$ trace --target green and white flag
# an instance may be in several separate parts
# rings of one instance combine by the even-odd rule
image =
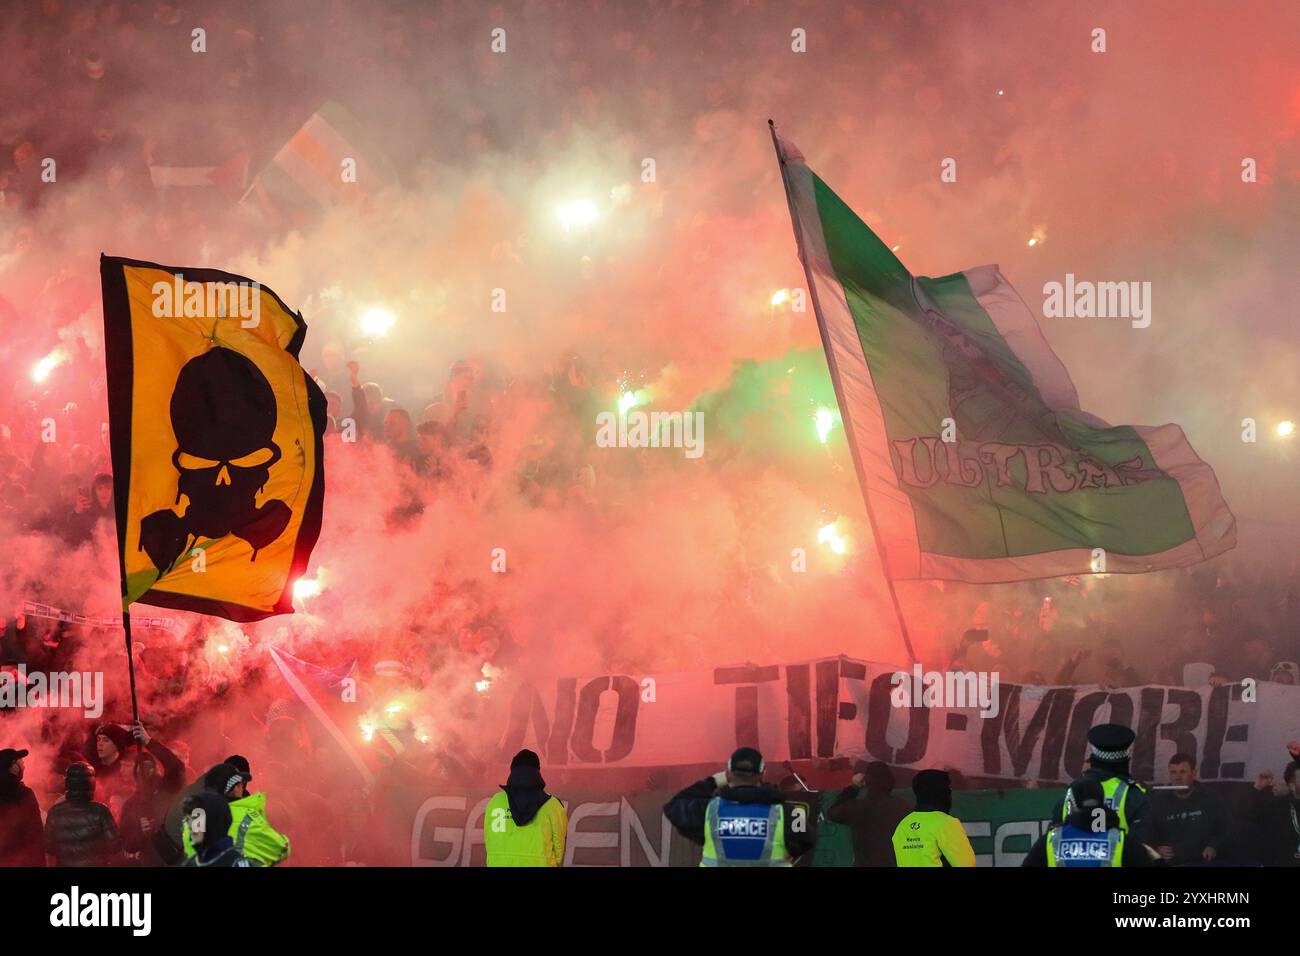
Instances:
[[[1235,545],[1235,524],[1210,467],[1198,458],[1178,426],[1111,426],[1079,409],[1076,388],[1022,299],[994,265],[936,278],[913,276],[893,253],[810,168],[794,145],[776,139],[793,222],[846,432],[888,576],[892,579],[942,579],[994,583],[1100,571],[1133,573],[1189,565],[1229,550]]]

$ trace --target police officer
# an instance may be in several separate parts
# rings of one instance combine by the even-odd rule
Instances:
[[[1070,784],[1067,801],[1072,809],[1063,823],[1056,824],[1037,840],[1022,863],[1023,867],[1124,867],[1159,865],[1158,856],[1121,828],[1118,814],[1107,805],[1103,784],[1094,777],[1084,776]]]
[[[974,867],[976,863],[972,847],[960,821],[950,814],[952,803],[951,777],[945,771],[929,769],[920,771],[914,776],[912,786],[916,801],[915,809],[900,820],[892,839],[897,867]]]
[[[1114,810],[1118,818],[1120,828],[1142,844],[1149,843],[1149,798],[1145,789],[1129,775],[1130,756],[1136,734],[1129,728],[1118,724],[1101,724],[1090,729],[1087,736],[1090,748],[1089,766],[1082,777],[1094,779],[1102,785],[1106,806]],[[1069,790],[1059,817],[1064,822],[1073,809]]]
[[[764,762],[759,750],[743,746],[733,753],[726,770],[691,785],[674,796],[664,807],[664,815],[684,837],[704,847],[700,866],[738,867],[792,866],[795,859],[811,851],[814,844],[814,825],[807,802],[785,801],[778,787],[763,783]]]

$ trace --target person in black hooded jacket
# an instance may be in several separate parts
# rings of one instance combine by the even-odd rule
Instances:
[[[565,857],[568,823],[567,812],[560,801],[546,792],[538,755],[530,750],[521,750],[512,760],[508,781],[489,801],[484,813],[484,839],[488,867],[507,866],[561,867]]]
[[[184,785],[185,766],[177,756],[147,732],[142,722],[137,722],[132,732],[141,750],[136,755],[133,770],[136,789],[123,805],[120,817],[123,849],[143,866],[160,866],[170,861],[163,857],[158,840],[168,811]]]
[[[252,866],[235,846],[233,838],[229,834],[232,822],[232,816],[227,799],[211,790],[204,790],[185,799],[183,811],[189,825],[189,832],[197,854],[184,860],[182,867],[205,867],[209,866],[248,868]]]
[[[22,782],[24,769],[23,760],[30,751],[14,749],[0,750],[0,867],[45,867],[43,827],[41,812],[33,791]]]
[[[45,842],[47,854],[55,859],[57,866],[109,866],[115,862],[120,848],[120,835],[111,813],[105,805],[94,801],[95,787],[95,770],[86,763],[73,763],[67,768],[65,776],[66,788],[65,798],[50,809],[45,823]]]

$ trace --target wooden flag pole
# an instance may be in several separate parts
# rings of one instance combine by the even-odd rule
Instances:
[[[842,416],[846,422],[850,421],[837,377],[834,373],[833,360],[822,319],[822,313],[817,294],[817,286],[809,267],[799,220],[794,207],[786,172],[786,162],[776,135],[774,121],[769,119],[768,124],[777,157],[795,236],[799,257],[803,266],[828,361],[831,366],[832,378]],[[902,638],[910,663],[917,663],[917,658],[896,591],[868,492],[864,469],[858,459],[858,452],[852,439],[848,443],[853,457],[869,523]]]

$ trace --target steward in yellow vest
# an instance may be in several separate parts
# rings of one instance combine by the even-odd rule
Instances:
[[[524,749],[513,758],[507,783],[490,800],[484,813],[484,838],[488,867],[560,867],[564,863],[568,823],[567,814],[561,802],[545,792],[545,782],[540,771],[540,758],[533,751]]]
[[[673,797],[664,807],[664,815],[683,836],[703,847],[701,867],[790,867],[798,857],[813,850],[815,839],[809,804],[796,801],[785,801],[779,788],[762,782],[764,766],[762,755],[754,748],[742,747],[733,754],[726,770],[689,786]]]
[[[916,808],[901,820],[894,833],[893,841],[896,863],[898,867],[975,867],[975,857],[964,828],[958,819],[950,815],[952,800],[951,780],[947,772],[938,770],[921,770],[914,776],[912,786],[916,799]]]

